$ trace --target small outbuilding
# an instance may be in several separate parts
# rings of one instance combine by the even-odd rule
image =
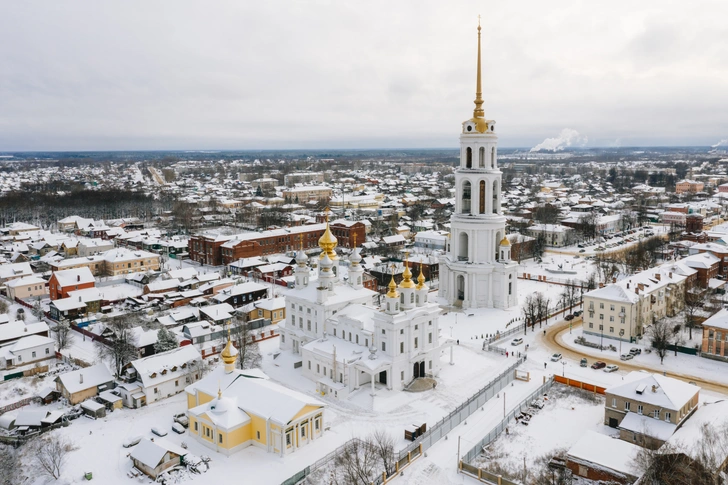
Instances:
[[[80,406],[86,415],[90,416],[97,419],[100,418],[104,418],[106,415],[106,406],[94,400],[90,399],[89,400],[82,402]]]
[[[154,480],[167,469],[184,463],[184,458],[188,451],[163,439],[158,439],[154,441],[144,438],[134,448],[130,455],[130,457],[135,467]]]
[[[108,390],[100,393],[97,399],[100,403],[104,404],[107,410],[112,412],[116,409],[121,409],[123,406],[123,400],[121,396],[114,394],[114,392]]]

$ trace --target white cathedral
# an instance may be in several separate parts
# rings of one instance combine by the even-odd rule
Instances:
[[[440,283],[439,296],[445,298],[448,304],[470,308],[508,308],[517,305],[517,264],[510,259],[510,244],[505,234],[506,219],[501,212],[501,174],[497,162],[497,136],[495,132],[495,121],[486,119],[482,108],[480,26],[478,26],[478,42],[477,75],[475,107],[472,118],[462,123],[460,164],[455,173],[456,195],[455,210],[451,218],[451,231],[445,255],[440,257]]]
[[[377,293],[363,286],[363,269],[360,264],[362,258],[357,247],[350,256],[347,280],[340,278],[339,258],[335,251],[337,240],[330,231],[327,220],[326,229],[318,243],[322,251],[318,263],[318,279],[310,279],[311,272],[306,254],[301,249],[296,256],[295,288],[286,295],[286,320],[279,323],[280,349],[301,355],[302,374],[316,383],[318,392],[341,399],[363,386],[370,386],[373,394],[377,385],[400,391],[417,377],[433,377],[439,375],[441,351],[452,344],[450,340],[440,344],[438,320],[441,310],[437,303],[428,301],[428,289],[421,267],[417,283],[413,282],[411,270],[406,266],[401,283],[397,286],[393,278],[380,307],[374,304]]]

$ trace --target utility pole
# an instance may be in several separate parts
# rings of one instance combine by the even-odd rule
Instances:
[[[504,390],[503,410],[503,416],[505,420],[506,414],[506,394]]]
[[[460,469],[460,452],[461,436],[458,436],[458,444],[457,463],[457,473],[459,473]]]

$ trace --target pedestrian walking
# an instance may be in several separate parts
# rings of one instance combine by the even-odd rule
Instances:
[[[507,350],[505,355],[506,355],[507,358],[509,356],[509,352]]]
[[[544,361],[544,367],[546,370],[547,365],[546,361],[545,363]]]

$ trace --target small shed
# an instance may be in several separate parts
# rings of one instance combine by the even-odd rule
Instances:
[[[42,427],[47,427],[56,424],[60,423],[64,414],[64,411],[60,410],[49,411],[45,418],[41,419],[41,423]]]
[[[26,410],[19,411],[15,420],[15,425],[18,429],[19,433],[24,434],[42,428],[42,420],[47,417],[48,412],[44,410],[34,409],[28,409]]]
[[[50,404],[55,401],[60,397],[60,392],[53,388],[48,386],[43,387],[36,395],[42,400],[43,404]]]
[[[94,418],[102,418],[106,416],[106,407],[105,405],[90,399],[81,403],[81,408],[83,409],[84,413]]]
[[[11,430],[15,428],[15,422],[17,415],[16,413],[5,413],[0,416],[0,428],[7,430]]]
[[[162,473],[169,468],[182,464],[187,451],[174,444],[162,439],[158,439],[154,441],[144,438],[134,448],[130,455],[130,457],[135,467],[154,480]]]
[[[100,402],[105,405],[106,409],[112,412],[116,409],[121,409],[123,406],[123,401],[122,397],[113,393],[112,391],[107,390],[100,393],[97,399]]]

